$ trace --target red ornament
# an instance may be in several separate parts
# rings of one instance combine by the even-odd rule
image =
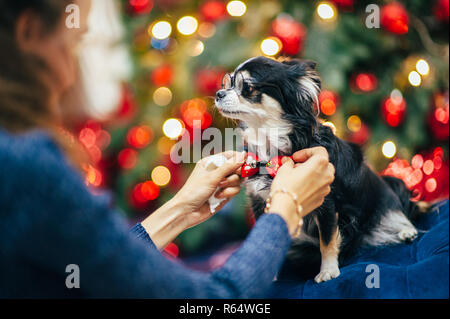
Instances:
[[[448,178],[449,170],[449,161],[444,159],[444,154],[442,148],[438,147],[431,151],[415,155],[411,160],[411,165],[405,160],[397,159],[390,163],[386,169],[380,174],[392,176],[402,179],[407,187],[412,191],[413,196],[412,200],[416,201],[420,200],[431,201],[444,198],[448,198],[449,192],[449,182]]]
[[[433,96],[433,107],[429,115],[429,121],[428,119],[429,126],[432,132],[434,137],[439,140],[448,140],[449,136],[449,96],[448,91],[444,93],[438,93]]]
[[[354,0],[332,0],[332,2],[345,11],[352,11],[354,6]]]
[[[141,15],[148,14],[150,13],[154,6],[153,0],[129,0],[129,5],[133,13]]]
[[[204,20],[210,22],[214,22],[219,21],[224,19],[228,16],[227,14],[226,5],[224,2],[220,1],[207,1],[201,6],[200,11],[202,15]]]
[[[173,71],[171,66],[169,65],[162,65],[153,70],[152,74],[151,75],[151,79],[154,85],[159,87],[170,86],[172,82],[173,76]]]
[[[225,73],[224,71],[217,69],[204,69],[197,72],[195,79],[196,86],[200,94],[207,96],[215,95],[216,92],[221,88],[222,84],[222,80]]]
[[[434,5],[433,10],[433,14],[435,15],[436,19],[442,22],[449,22],[449,0],[437,0]]]
[[[300,23],[294,20],[288,15],[283,15],[273,21],[272,25],[272,29],[273,35],[280,39],[282,43],[282,48],[281,52],[290,55],[296,55],[302,50],[304,43],[307,34],[306,27]]]
[[[329,116],[333,115],[336,111],[339,103],[339,98],[337,94],[331,91],[325,90],[320,93],[319,98],[320,110],[324,115]]]
[[[361,122],[361,127],[358,131],[354,132],[353,131],[349,137],[349,140],[353,143],[360,145],[362,145],[366,143],[369,139],[371,134],[371,132],[369,128],[366,124],[362,123]]]
[[[371,92],[377,89],[378,85],[378,81],[376,76],[374,74],[370,73],[359,73],[354,76],[352,83],[352,87],[357,91],[366,93]]]
[[[387,5],[382,8],[381,13],[381,25],[388,31],[395,34],[399,34],[399,35],[408,33],[409,29],[409,17],[407,12],[403,5],[397,2],[392,3]]]
[[[124,169],[130,169],[134,168],[137,162],[137,160],[138,154],[136,150],[128,148],[126,148],[119,153],[118,158],[118,162],[120,166]]]
[[[123,119],[125,120],[130,118],[133,117],[136,111],[136,102],[134,98],[134,96],[130,88],[126,85],[124,85],[123,88],[122,93],[122,97],[119,106],[117,114],[118,118]]]
[[[201,99],[194,99],[187,101],[183,102],[180,107],[180,111],[182,115],[183,120],[189,128],[193,128],[196,121],[198,121],[201,123],[200,128],[205,129],[209,127],[212,123],[212,116],[208,112],[206,103]]]
[[[147,146],[152,140],[154,135],[153,131],[150,127],[143,125],[142,126],[138,126],[134,127],[128,132],[127,136],[127,140],[130,145],[136,148],[143,148]]]
[[[383,118],[389,126],[393,127],[397,127],[403,122],[406,112],[406,101],[402,98],[387,98],[382,105],[382,114]]]

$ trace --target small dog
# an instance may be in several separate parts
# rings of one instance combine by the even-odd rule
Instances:
[[[240,121],[240,127],[249,152],[255,153],[261,161],[268,162],[274,153],[284,156],[288,156],[299,150],[316,146],[324,146],[329,153],[330,160],[336,170],[336,175],[329,194],[321,207],[305,217],[301,235],[294,240],[279,278],[288,278],[295,274],[295,279],[307,279],[315,276],[315,281],[319,283],[333,279],[340,275],[339,265],[364,245],[378,246],[414,240],[419,233],[409,219],[413,214],[428,209],[426,204],[417,204],[410,201],[411,194],[401,180],[391,177],[380,177],[364,163],[362,152],[358,146],[341,140],[335,136],[330,128],[321,124],[317,118],[318,96],[321,89],[321,81],[314,62],[296,59],[279,61],[264,57],[257,57],[248,60],[238,66],[234,72],[225,76],[222,90],[217,91],[215,105],[223,116]],[[269,194],[272,178],[267,174],[259,174],[247,178],[246,187],[256,218],[264,212],[265,202]],[[258,129],[276,129],[278,134],[257,134]]]

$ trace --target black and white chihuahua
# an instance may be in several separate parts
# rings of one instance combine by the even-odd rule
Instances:
[[[317,118],[317,102],[321,87],[321,81],[316,71],[314,62],[294,59],[280,62],[266,57],[257,57],[248,60],[238,66],[234,72],[225,76],[222,90],[218,91],[216,97],[216,106],[222,115],[229,118],[239,120],[245,142],[250,152],[257,154],[261,161],[269,161],[275,150],[279,155],[288,156],[299,150],[316,146],[324,146],[329,153],[330,161],[335,167],[336,173],[331,192],[326,198],[323,205],[304,219],[304,225],[300,236],[294,240],[279,278],[295,277],[300,280],[315,277],[316,282],[328,281],[340,275],[339,266],[359,248],[364,245],[371,245],[375,246],[398,243],[414,240],[419,233],[410,221],[413,214],[428,209],[427,205],[422,203],[418,204],[410,201],[410,193],[402,181],[392,177],[380,177],[364,163],[362,152],[358,146],[341,140],[335,136],[330,128],[321,124]],[[267,174],[259,174],[248,178],[246,185],[247,192],[251,199],[253,210],[257,218],[263,213],[266,200],[269,194],[272,178]],[[277,129],[277,134],[257,134],[258,129]]]

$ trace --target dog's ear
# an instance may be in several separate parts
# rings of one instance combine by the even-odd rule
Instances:
[[[287,68],[288,75],[291,79],[296,80],[299,85],[299,99],[303,102],[307,102],[311,103],[312,108],[317,116],[320,111],[318,111],[319,106],[318,103],[318,97],[320,93],[321,89],[321,80],[319,75],[317,71],[316,72],[317,63],[313,61],[309,60],[292,59],[280,62],[284,64]]]

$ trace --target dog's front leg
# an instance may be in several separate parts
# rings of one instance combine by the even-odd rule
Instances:
[[[330,199],[326,199],[323,205],[318,210],[317,215],[315,215],[316,221],[319,231],[321,258],[321,264],[320,273],[315,277],[315,281],[318,283],[327,281],[337,277],[340,275],[339,265],[338,262],[341,240],[334,203]]]

